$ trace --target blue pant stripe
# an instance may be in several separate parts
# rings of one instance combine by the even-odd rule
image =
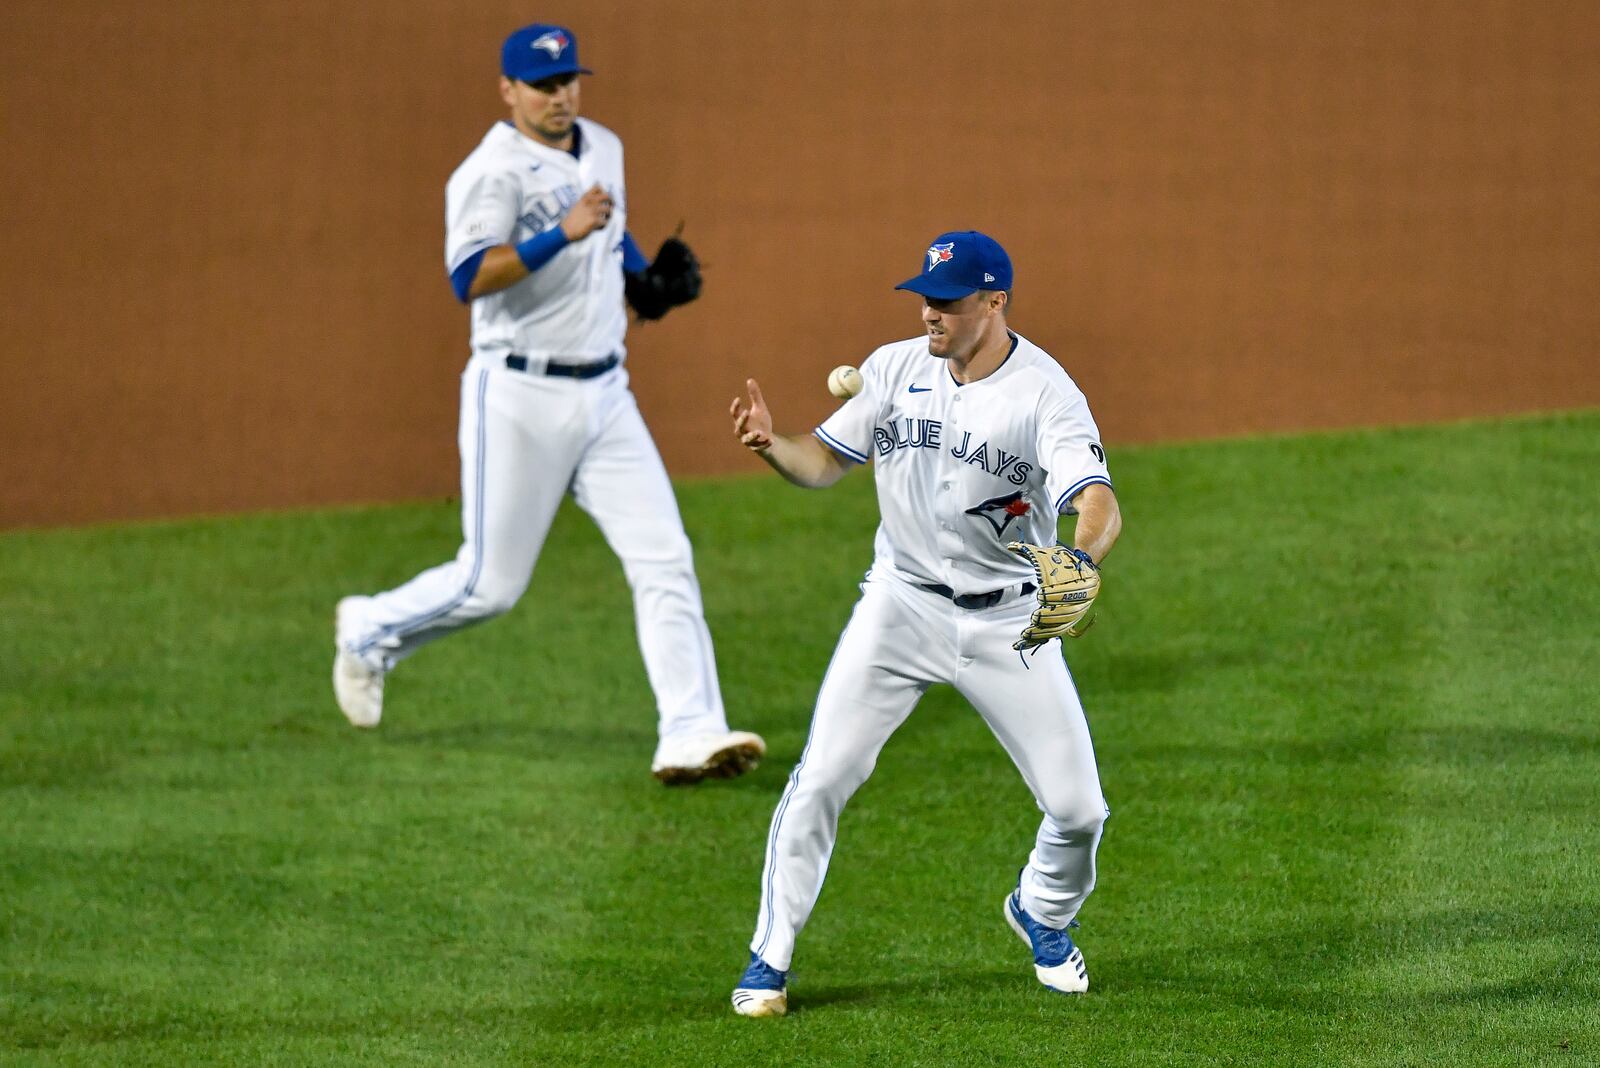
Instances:
[[[777,860],[777,838],[782,819],[797,787],[800,773],[806,762],[814,737],[816,725],[815,710],[805,746],[800,758],[791,774],[788,785],[774,815],[768,838],[768,862],[764,877],[764,894],[767,904],[766,912],[763,920],[766,932],[755,951],[758,957],[763,953],[771,936],[775,909],[773,885]],[[819,696],[825,688],[833,666],[831,661],[819,688]]]
[[[810,737],[799,761],[791,774],[788,785],[773,818],[772,828],[769,832],[768,847],[769,856],[767,869],[764,875],[764,895],[767,900],[767,907],[763,922],[766,929],[765,934],[755,951],[758,957],[763,954],[772,934],[775,909],[773,884],[777,862],[777,837],[783,816],[797,787],[799,775],[809,753]]]
[[[471,596],[481,575],[483,564],[483,541],[484,491],[486,460],[486,392],[489,372],[480,369],[476,400],[477,420],[477,438],[475,443],[476,499],[472,519],[472,530],[469,535],[475,547],[473,568],[463,589],[438,608],[427,611],[381,628],[355,648],[357,653],[363,653],[387,638],[402,636],[416,630],[453,611]]]

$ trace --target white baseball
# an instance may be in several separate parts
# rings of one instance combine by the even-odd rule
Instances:
[[[860,393],[864,384],[861,374],[854,366],[842,365],[835,368],[828,376],[827,385],[830,393],[841,399],[848,399]]]

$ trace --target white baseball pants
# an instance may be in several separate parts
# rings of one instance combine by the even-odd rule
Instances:
[[[1087,720],[1060,648],[1053,644],[1021,657],[1011,646],[1035,606],[1031,595],[989,609],[963,610],[947,599],[894,578],[869,576],[821,685],[808,741],[772,819],[764,864],[760,910],[751,949],[776,970],[789,970],[796,939],[819,895],[837,835],[837,819],[846,802],[872,772],[879,752],[932,683],[950,683],[975,707],[1018,768],[1044,815],[1021,879],[1022,906],[1046,926],[1063,928],[1074,918],[1095,884],[1095,854],[1108,811],[1102,796]]]
[[[621,562],[633,594],[637,635],[646,671],[657,700],[660,736],[727,731],[710,634],[706,625],[691,549],[666,471],[620,368],[588,380],[517,372],[484,358],[473,358],[463,375],[459,443],[461,456],[463,542],[456,558],[364,603],[357,636],[347,642],[358,653],[392,666],[430,641],[508,611],[524,593],[560,502],[568,491],[595,522]]]

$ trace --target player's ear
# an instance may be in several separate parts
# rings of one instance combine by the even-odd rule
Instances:
[[[502,75],[499,79],[499,86],[500,94],[504,103],[508,106],[515,106],[514,86],[510,79]]]

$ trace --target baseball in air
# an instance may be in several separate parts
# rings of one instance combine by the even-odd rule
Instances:
[[[854,366],[842,365],[830,372],[827,383],[829,392],[839,399],[848,399],[860,393],[864,385],[862,376]]]

